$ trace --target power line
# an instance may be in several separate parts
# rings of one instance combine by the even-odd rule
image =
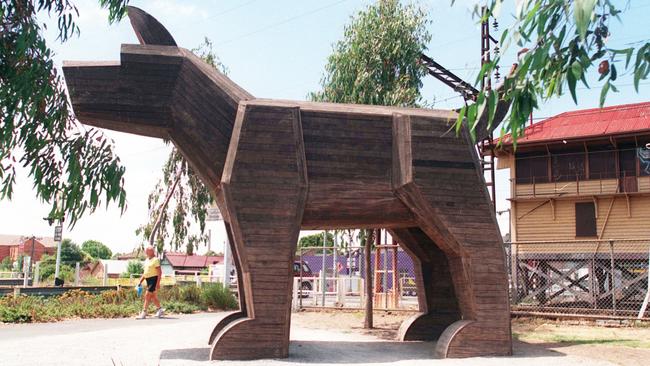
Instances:
[[[434,104],[438,103],[442,103],[453,99],[459,98],[463,98],[463,96],[461,95],[457,95],[453,96],[439,100],[434,100]]]
[[[434,48],[442,47],[463,41],[475,38],[475,35],[470,35],[472,36],[469,36],[461,38],[451,41],[446,42],[441,44],[437,44],[432,46]]]
[[[250,32],[235,37],[221,42],[216,43],[216,45],[220,45],[225,44],[244,38],[248,37],[253,35],[267,30],[290,22],[305,16],[313,14],[329,8],[333,7],[349,0],[340,0],[333,3],[301,13],[283,20],[263,27]]]
[[[190,26],[194,26],[201,23],[214,19],[223,15],[239,9],[249,5],[255,2],[260,1],[258,0],[251,0],[240,4],[224,10],[224,11],[220,12],[198,21],[188,24],[185,22],[183,23],[184,25],[180,27],[176,27],[176,30],[186,28]]]

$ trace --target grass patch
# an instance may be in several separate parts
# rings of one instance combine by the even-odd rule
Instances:
[[[607,327],[591,325],[573,325],[561,323],[557,323],[541,322],[540,321],[527,323],[513,322],[513,338],[520,341],[532,343],[561,343],[571,345],[596,345],[650,349],[650,330],[646,327]]]

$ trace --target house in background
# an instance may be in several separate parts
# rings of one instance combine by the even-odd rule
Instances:
[[[128,264],[131,260],[100,260],[91,265],[89,272],[91,276],[100,279],[104,278],[104,272],[108,271],[108,278],[118,278],[127,271]]]
[[[181,253],[165,252],[161,264],[162,271],[164,276],[183,275],[192,275],[208,269],[211,265],[223,263],[223,256],[213,256],[191,255]]]
[[[650,242],[650,102],[562,113],[525,128],[524,136],[517,140],[516,149],[509,134],[502,139],[502,148],[495,151],[498,160],[497,169],[510,169],[510,214],[513,286],[518,288],[517,302],[535,301],[544,306],[561,303],[567,308],[608,308],[615,314],[625,305],[637,311],[644,297],[648,268],[648,253]],[[620,291],[611,291],[619,285]]]
[[[37,237],[33,240],[29,236],[13,235],[0,235],[0,261],[7,257],[10,257],[12,261],[16,261],[20,255],[31,256],[32,254],[32,244],[33,248],[34,261],[39,261],[44,254],[54,255],[56,252],[56,243],[52,237]]]

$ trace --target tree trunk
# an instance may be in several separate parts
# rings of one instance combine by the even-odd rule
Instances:
[[[373,328],[373,288],[371,258],[374,230],[369,228],[366,232],[364,253],[364,257],[365,287],[365,313],[364,328],[369,329]]]
[[[149,245],[153,247],[154,245],[154,241],[157,230],[158,231],[164,211],[165,211],[170,200],[174,192],[176,187],[180,180],[183,172],[179,169],[173,184],[167,193],[164,201],[158,211],[157,217],[149,237]]]

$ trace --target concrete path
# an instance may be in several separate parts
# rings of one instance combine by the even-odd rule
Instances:
[[[163,319],[149,319],[145,320],[121,319],[77,320],[46,324],[0,325],[0,364],[4,366],[23,365],[158,365],[166,366],[195,365],[253,366],[270,365],[352,365],[356,366],[371,365],[384,366],[503,365],[547,366],[582,365],[598,366],[612,364],[574,356],[567,356],[557,351],[519,343],[515,349],[515,356],[506,358],[487,358],[434,360],[432,354],[435,344],[423,342],[404,343],[381,340],[374,337],[350,332],[292,327],[292,341],[289,359],[211,363],[207,361],[209,353],[207,338],[214,324],[222,317],[222,314],[207,314],[181,315]]]

